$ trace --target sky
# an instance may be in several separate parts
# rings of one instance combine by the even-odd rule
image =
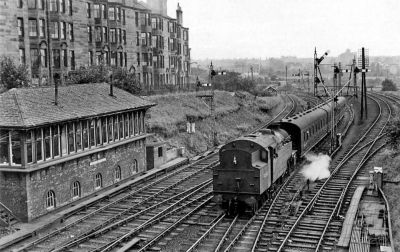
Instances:
[[[192,59],[253,58],[263,58],[287,56],[307,57],[312,58],[315,46],[320,54],[327,50],[331,51],[329,56],[336,56],[348,49],[355,51],[362,47],[368,48],[370,56],[391,56],[400,55],[400,0],[247,0],[168,0],[168,15],[175,18],[177,3],[179,2],[183,12],[183,25],[189,28],[189,45]]]

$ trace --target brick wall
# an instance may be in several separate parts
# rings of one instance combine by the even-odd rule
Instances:
[[[0,201],[10,209],[17,217],[23,221],[28,221],[26,213],[27,213],[27,205],[26,182],[26,175],[22,173],[0,172]]]
[[[50,211],[46,209],[46,195],[49,190],[54,190],[56,199],[56,208],[63,206],[74,201],[72,191],[72,186],[75,181],[79,181],[81,188],[81,198],[92,194],[96,192],[95,185],[95,177],[97,173],[101,173],[103,188],[114,184],[117,182],[115,178],[115,168],[119,165],[121,169],[122,180],[130,178],[142,172],[146,170],[145,163],[146,159],[144,140],[143,139],[73,160],[52,166],[26,174],[22,173],[0,173],[0,201],[8,207],[23,221],[29,221]],[[135,158],[138,162],[138,173],[133,170],[133,161]],[[30,200],[27,202],[27,196]]]

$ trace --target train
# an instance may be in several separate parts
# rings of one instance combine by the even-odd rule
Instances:
[[[215,197],[225,211],[231,215],[242,214],[246,212],[254,213],[263,202],[272,197],[277,186],[282,182],[284,177],[291,173],[299,160],[330,131],[332,112],[332,102],[326,102],[260,129],[253,133],[238,138],[223,145],[219,151],[220,164],[213,169],[213,192]],[[346,102],[346,97],[335,97],[335,121],[342,116]]]

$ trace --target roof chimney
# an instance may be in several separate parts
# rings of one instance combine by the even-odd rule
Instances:
[[[113,77],[111,73],[109,76],[110,91],[109,95],[111,96],[115,96],[113,94]]]

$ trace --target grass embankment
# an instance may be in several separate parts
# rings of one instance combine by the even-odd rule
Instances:
[[[394,244],[396,251],[400,251],[400,199],[399,195],[400,187],[400,153],[386,149],[377,154],[377,160],[376,162],[377,166],[383,167],[383,172],[387,173],[384,178],[385,181],[388,181],[392,183],[384,183],[383,190],[388,200],[390,209],[392,227]]]
[[[220,91],[215,91],[215,113],[216,117],[215,124],[210,116],[210,112],[209,103],[203,99],[196,97],[196,93],[181,93],[165,95],[158,95],[147,97],[147,99],[157,103],[158,105],[150,109],[148,124],[148,132],[155,133],[155,137],[159,140],[167,141],[170,147],[179,147],[184,146],[189,157],[205,151],[212,146],[212,127],[217,133],[217,140],[220,145],[228,140],[239,136],[272,117],[272,116],[284,108],[284,104],[282,96],[270,97],[255,97],[247,93],[241,98],[230,92]],[[187,116],[192,116],[195,120],[195,134],[190,134],[186,132]]]

